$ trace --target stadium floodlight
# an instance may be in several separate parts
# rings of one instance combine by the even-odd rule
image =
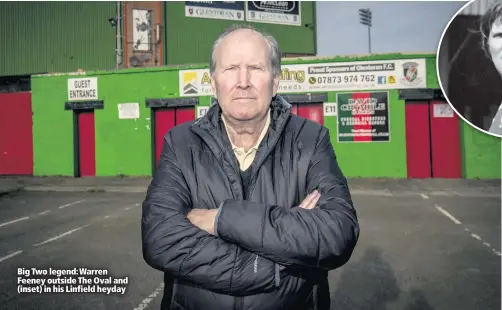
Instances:
[[[372,11],[369,9],[359,9],[359,11],[360,23],[368,27],[368,41],[369,53],[371,53],[371,31],[370,31],[372,24]]]

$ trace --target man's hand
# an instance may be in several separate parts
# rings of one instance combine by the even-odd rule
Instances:
[[[216,209],[206,210],[208,209],[192,209],[187,216],[191,223],[203,230],[204,230],[213,235],[215,234],[214,230],[214,226],[215,220],[218,210]]]
[[[321,194],[316,190],[315,190],[305,198],[302,202],[299,207],[306,209],[311,209],[315,208],[318,201],[321,196]]]
[[[215,235],[214,228],[215,219],[218,211],[217,209],[213,209],[209,210],[205,209],[192,209],[187,216],[191,223],[203,230],[204,230],[213,235]],[[317,203],[321,196],[321,194],[316,190],[315,190],[305,198],[299,206],[301,208],[307,209],[311,209],[315,208]]]

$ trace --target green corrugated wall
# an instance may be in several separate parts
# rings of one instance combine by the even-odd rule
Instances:
[[[234,21],[225,20],[185,17],[185,6],[184,1],[178,1],[174,2],[164,2],[165,13],[165,33],[164,38],[165,42],[164,51],[168,50],[164,55],[164,63],[169,65],[174,64],[206,63],[209,62],[209,56],[212,44],[221,31],[233,24]],[[310,29],[302,25],[313,23],[315,11],[315,3],[302,1],[301,3],[301,12],[302,26],[289,26],[273,24],[257,23],[250,23],[255,27],[263,30],[274,36],[277,40],[280,46],[281,52],[315,54],[315,29]]]
[[[48,72],[71,72],[81,68],[85,70],[110,69],[115,68],[115,42],[116,29],[111,26],[108,19],[116,16],[116,2],[19,2],[0,2],[0,64],[0,76],[13,75],[21,75]]]
[[[115,55],[116,29],[111,26],[108,19],[116,16],[116,2],[77,2],[0,2],[0,56],[0,76],[33,74],[49,72],[73,72],[81,68],[85,71],[115,69]],[[165,64],[207,63],[212,42],[223,29],[231,25],[233,21],[212,19],[191,18],[185,17],[184,2],[163,2],[164,27],[163,36],[163,55]],[[314,23],[315,2],[301,2],[301,10],[302,26],[290,26],[260,23],[251,23],[256,27],[264,30],[273,35],[279,42],[282,52],[315,54],[315,30],[302,25]]]

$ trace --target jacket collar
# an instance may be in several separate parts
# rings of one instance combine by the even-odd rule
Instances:
[[[268,131],[268,129],[270,125],[270,121],[271,115],[270,107],[266,115],[266,121],[264,126],[257,141],[248,151],[248,152],[257,150],[261,142],[265,136]],[[229,129],[224,117],[220,117],[228,136]],[[231,146],[234,151],[240,149],[244,150],[243,148],[239,147],[237,147],[230,139]]]
[[[218,103],[214,102],[205,115],[194,122],[191,126],[191,131],[198,135],[205,143],[216,157],[220,159],[224,158],[227,162],[231,163],[234,170],[238,173],[238,164],[235,158],[230,141],[221,120],[221,110]],[[268,129],[268,133],[260,143],[253,167],[252,175],[257,171],[279,139],[288,121],[291,114],[291,105],[278,94],[272,100],[270,106],[270,125]]]
[[[227,173],[231,185],[233,183],[232,190],[235,199],[243,197],[243,188],[236,184],[240,184],[240,172],[239,165],[232,149],[230,141],[221,120],[221,111],[218,103],[216,101],[204,116],[194,122],[191,126],[191,131],[198,135],[204,142],[219,161],[223,170]],[[272,99],[270,106],[270,124],[268,132],[260,144],[251,169],[250,181],[252,185],[257,172],[280,138],[282,133],[285,128],[291,114],[291,105],[278,95]],[[253,184],[251,191],[255,188]]]
[[[216,99],[210,107],[205,115],[194,122],[193,126],[198,126],[203,129],[208,129],[211,127],[218,128],[221,115],[221,109]],[[291,106],[281,95],[277,95],[272,98],[270,107],[272,112],[271,124],[275,123],[280,117],[285,115],[289,115],[291,110]]]
[[[291,105],[283,98],[279,95],[275,95],[272,99],[270,106],[271,113],[270,116],[270,124],[269,133],[265,140],[267,147],[273,147],[274,142],[282,132],[291,113]],[[201,130],[211,135],[215,139],[220,140],[220,148],[223,144],[221,143],[222,135],[227,133],[221,131],[221,109],[217,101],[215,101],[204,116],[194,122],[191,127],[192,130],[197,133],[201,133]]]

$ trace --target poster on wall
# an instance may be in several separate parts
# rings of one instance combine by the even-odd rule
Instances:
[[[338,142],[390,142],[390,132],[388,92],[369,92],[341,93],[337,94],[337,111],[338,109],[337,130]]]
[[[281,76],[278,93],[284,93],[320,92],[333,91],[387,90],[391,89],[426,88],[426,64],[425,59],[393,59],[389,60],[344,62],[286,65],[282,65]],[[180,96],[212,96],[209,68],[198,70],[181,70],[179,74]]]
[[[117,105],[119,119],[137,119],[141,116],[140,115],[139,103],[121,103]]]
[[[133,43],[134,41],[133,50],[136,51],[151,51],[152,47],[152,29],[152,18],[151,11],[146,9],[132,9],[133,21],[134,24],[132,28],[133,32]]]
[[[244,21],[245,11],[244,1],[185,1],[185,16],[188,17],[198,18],[217,19],[240,21]]]
[[[246,1],[246,20],[252,22],[279,24],[286,25],[301,26],[301,9],[299,1]]]
[[[433,105],[433,117],[436,118],[453,118],[454,116],[454,112],[451,106],[447,103],[443,103],[441,104],[437,103]]]
[[[88,77],[86,78],[76,78],[68,79],[68,101],[91,100],[98,100],[98,88],[97,77]]]

